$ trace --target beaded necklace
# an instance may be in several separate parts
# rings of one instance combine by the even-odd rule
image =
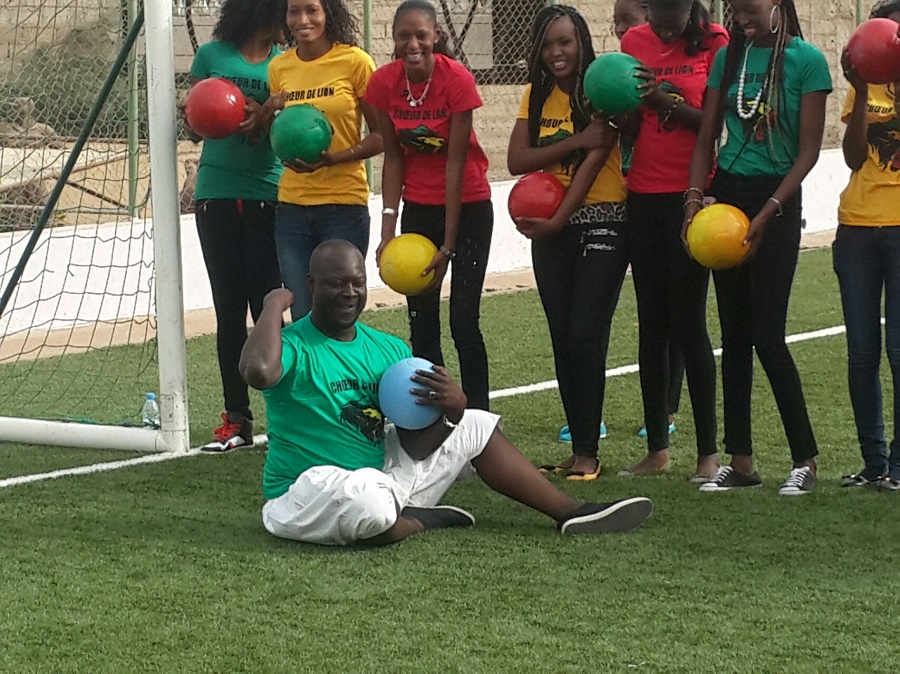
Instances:
[[[412,86],[407,75],[406,82],[406,90],[405,92],[407,100],[410,106],[414,108],[423,104],[428,93],[432,79],[430,75],[427,80],[423,92],[419,97],[413,97],[412,92]]]
[[[771,69],[767,72],[766,77],[759,90],[754,100],[750,102],[749,110],[745,112],[744,105],[744,94],[748,61],[750,51],[753,45],[749,40],[744,55],[741,71],[739,75],[736,106],[738,116],[744,120],[751,120],[757,113],[761,104],[763,95],[768,86],[771,75]]]

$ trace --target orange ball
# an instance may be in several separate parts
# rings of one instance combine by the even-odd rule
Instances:
[[[749,246],[743,243],[748,232],[750,223],[749,218],[739,209],[729,204],[714,204],[699,211],[689,225],[687,233],[688,246],[694,259],[701,264],[713,270],[727,269],[735,266],[741,262],[750,250]]]

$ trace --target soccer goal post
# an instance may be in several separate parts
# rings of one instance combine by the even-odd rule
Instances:
[[[67,0],[55,3],[12,2],[0,12],[11,26],[0,62],[0,359],[0,442],[146,451],[187,452],[190,446],[189,435],[178,174],[173,12],[171,0],[147,0],[141,10],[136,0]],[[160,428],[141,428],[140,411],[144,391],[158,391]]]

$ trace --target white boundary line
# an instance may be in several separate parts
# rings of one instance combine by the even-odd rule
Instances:
[[[558,388],[558,380],[551,380],[530,385],[493,391],[490,395],[490,399],[497,399],[511,397],[550,390]],[[846,326],[837,326],[810,332],[787,336],[786,343],[794,343],[836,336],[846,332]],[[607,370],[607,378],[637,373],[639,369],[637,363]],[[721,354],[721,348],[714,350],[714,355],[718,358]]]
[[[0,489],[69,476],[101,473],[139,465],[158,463],[188,456],[195,456],[199,454],[199,449],[195,449],[188,453],[169,453],[149,455],[127,460],[100,463],[36,474],[13,477],[0,480]],[[557,389],[558,385],[556,379],[529,385],[499,390],[490,393],[490,399],[498,399]],[[837,336],[846,332],[845,326],[837,326],[815,331],[788,336],[787,343],[795,343]],[[615,377],[636,373],[640,368],[635,364],[607,370],[607,377]],[[263,444],[268,441],[266,435],[259,435],[254,438],[255,445]],[[713,354],[721,356],[721,349],[716,349]]]

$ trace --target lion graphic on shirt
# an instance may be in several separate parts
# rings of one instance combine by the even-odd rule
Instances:
[[[423,123],[415,128],[398,130],[398,139],[401,145],[413,151],[425,154],[437,154],[442,151],[446,140]]]
[[[887,123],[878,123],[869,125],[867,133],[867,141],[877,158],[877,164],[883,171],[900,171],[900,120],[894,119]]]

